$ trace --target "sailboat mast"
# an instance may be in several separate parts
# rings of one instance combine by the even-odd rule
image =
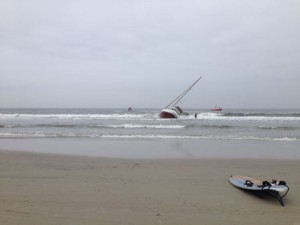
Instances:
[[[167,108],[172,105],[175,105],[188,93],[193,87],[202,77],[199,77],[195,82],[186,89],[177,97],[165,108]]]

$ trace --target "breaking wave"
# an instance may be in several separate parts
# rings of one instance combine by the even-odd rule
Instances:
[[[296,127],[288,126],[260,126],[257,128],[268,130],[281,130],[285,131],[292,130],[296,130],[300,129],[300,128]]]
[[[47,128],[47,127],[52,128],[99,128],[106,129],[104,128],[111,129],[123,129],[121,128],[128,129],[182,129],[186,127],[185,125],[167,125],[157,124],[153,125],[145,124],[128,124],[108,125],[104,125],[90,124],[86,125],[74,124],[13,124],[9,125],[0,125],[0,128],[32,128],[36,127]]]
[[[246,136],[212,136],[208,135],[208,136],[202,135],[204,136],[194,136],[182,135],[184,136],[176,135],[156,135],[152,134],[144,135],[113,135],[91,134],[87,134],[65,133],[55,133],[51,134],[36,132],[30,133],[0,133],[0,138],[97,138],[120,139],[191,139],[214,140],[246,140],[269,141],[300,141],[300,137],[298,138],[282,137],[268,137]]]

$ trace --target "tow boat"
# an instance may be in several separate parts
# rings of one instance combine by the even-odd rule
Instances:
[[[215,107],[210,109],[212,111],[222,111],[222,108],[220,107]]]

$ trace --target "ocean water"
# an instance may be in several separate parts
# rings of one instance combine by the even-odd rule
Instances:
[[[274,142],[300,142],[300,110],[290,109],[226,109],[221,112],[211,112],[206,109],[193,109],[185,110],[191,114],[184,116],[178,119],[159,119],[159,109],[134,109],[130,112],[125,109],[10,109],[2,108],[0,111],[0,139],[17,138],[27,139],[50,138],[66,138],[117,139],[193,139],[216,140],[264,140]],[[193,113],[199,114],[196,120]]]

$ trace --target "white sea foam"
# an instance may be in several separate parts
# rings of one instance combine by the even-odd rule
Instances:
[[[245,136],[229,136],[231,135],[225,136],[194,136],[182,135],[184,136],[176,135],[156,135],[152,134],[146,135],[103,135],[95,133],[91,134],[87,134],[65,133],[56,133],[48,134],[39,132],[25,133],[8,133],[2,132],[0,134],[0,138],[75,138],[79,137],[84,138],[97,138],[120,139],[191,139],[214,140],[246,140],[269,141],[300,141],[300,139],[295,138],[283,137],[278,138],[276,137],[267,137]]]
[[[282,116],[224,116],[223,114],[211,113],[200,113],[199,115],[198,113],[197,119],[202,120],[206,120],[225,121],[300,121],[300,117]],[[189,116],[186,118],[194,119],[194,116]]]
[[[75,119],[73,120],[80,119],[128,119],[132,118],[135,119],[140,118],[144,118],[148,115],[146,114],[0,114],[0,118],[3,119]]]
[[[46,134],[37,132],[29,133],[4,133],[0,133],[0,138],[79,138],[77,137],[85,138],[97,138],[120,139],[191,139],[214,140],[246,140],[269,141],[300,141],[299,139],[295,138],[284,137],[280,138],[266,137],[244,136],[243,137],[235,136],[190,136],[168,135],[104,135],[93,133],[95,134],[81,134],[79,135],[75,133],[66,133]]]
[[[124,139],[197,139],[216,140],[252,140],[271,141],[300,141],[296,138],[290,138],[286,137],[282,138],[260,137],[250,136],[245,136],[241,137],[235,136],[179,136],[173,135],[175,136],[169,135],[103,135],[100,137],[107,138],[114,138],[119,139],[117,138]]]
[[[40,119],[47,119],[70,120],[94,120],[99,119],[99,120],[103,119],[128,120],[154,120],[159,119],[158,113],[152,114],[96,114],[24,114],[26,113],[20,114],[15,113],[11,114],[0,114],[0,119],[6,120],[9,119],[21,120]],[[239,116],[239,114],[231,116],[227,116],[223,114],[206,112],[208,113],[199,113],[197,117],[198,120],[217,121],[300,121],[300,117],[294,116],[274,116],[276,115],[268,116],[245,116],[248,114],[243,114],[243,116]],[[188,120],[195,119],[193,114],[189,114],[191,115],[186,115],[181,116],[179,120]],[[160,119],[165,121],[167,119]]]
[[[144,124],[146,125],[140,124],[122,124],[120,125],[107,125],[104,127],[113,128],[120,128],[135,129],[142,128],[159,129],[181,129],[186,127],[183,125],[164,125],[160,124],[156,125],[152,125]]]

